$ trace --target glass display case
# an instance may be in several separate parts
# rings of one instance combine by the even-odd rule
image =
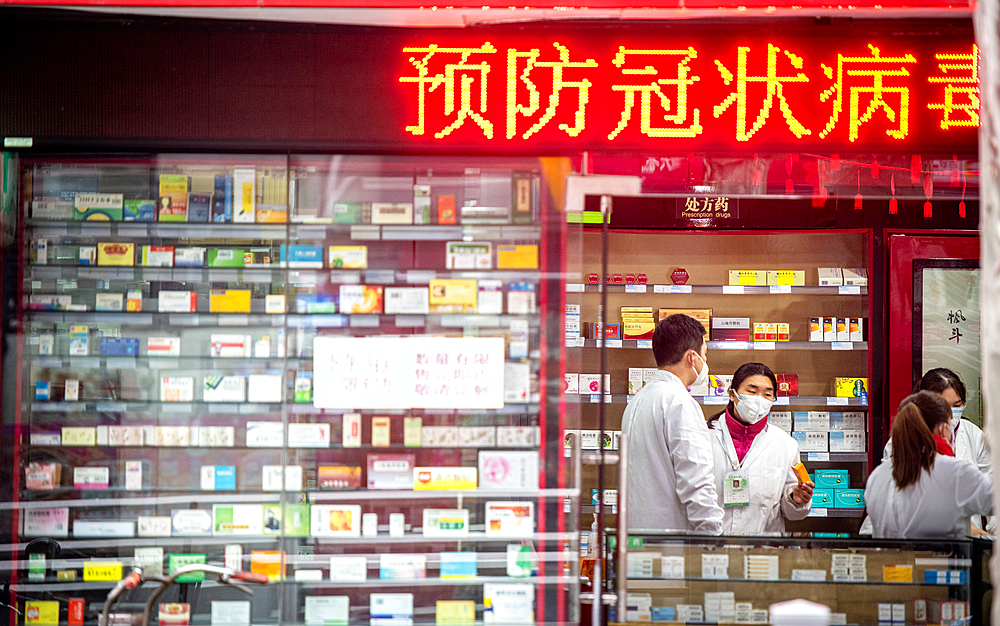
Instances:
[[[769,605],[800,598],[831,607],[833,624],[942,624],[967,623],[972,592],[973,546],[972,540],[930,541],[772,537],[718,537],[671,535],[645,531],[630,533],[625,549],[613,551],[618,593],[626,593],[626,622],[660,622],[769,624]],[[624,554],[624,578],[621,565]]]
[[[7,328],[3,378],[5,453],[16,468],[6,513],[12,536],[11,599],[28,624],[53,614],[94,624],[105,593],[135,565],[149,574],[167,574],[187,563],[207,563],[264,574],[271,582],[250,599],[215,582],[193,580],[170,590],[159,601],[160,623],[264,624],[557,623],[576,621],[578,486],[563,451],[562,340],[565,228],[538,160],[353,156],[162,154],[34,157],[21,159],[18,284],[5,286],[19,304]],[[126,594],[115,612],[136,612],[150,591]]]

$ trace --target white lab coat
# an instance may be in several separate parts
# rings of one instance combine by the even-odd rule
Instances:
[[[799,482],[791,467],[801,459],[797,442],[783,430],[767,425],[754,439],[742,462],[738,460],[726,417],[724,412],[712,431],[712,438],[716,484],[719,505],[723,507],[723,482],[727,474],[734,470],[734,463],[748,477],[749,506],[733,507],[724,507],[723,533],[727,535],[759,535],[767,533],[781,533],[785,531],[784,518],[799,520],[807,516],[812,506],[811,498],[802,506],[791,500],[790,495]]]
[[[955,441],[953,447],[955,454],[955,458],[965,460],[971,463],[987,476],[992,476],[992,468],[989,451],[986,446],[982,430],[971,421],[963,419],[955,433]],[[890,437],[885,446],[882,462],[891,464],[892,441]],[[987,524],[987,530],[992,533],[996,530],[996,517],[991,517]],[[972,516],[971,523],[977,528],[982,529],[982,523],[979,515]]]
[[[721,534],[723,512],[718,503],[710,435],[702,410],[677,376],[661,369],[634,397],[625,409],[621,429],[628,437],[628,529],[645,529],[691,531],[706,534]]]
[[[877,538],[961,538],[966,534],[969,517],[973,515],[990,515],[993,509],[993,488],[991,478],[980,471],[970,462],[937,453],[931,472],[923,472],[918,482],[900,491],[896,487],[892,474],[892,463],[882,463],[870,474],[865,492],[865,501],[873,529],[873,536]]]

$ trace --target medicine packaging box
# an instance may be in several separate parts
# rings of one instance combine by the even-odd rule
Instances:
[[[868,284],[867,268],[842,268],[843,284],[849,286],[867,286]]]
[[[823,317],[823,340],[828,342],[837,341],[837,318],[833,317]]]
[[[842,489],[849,486],[849,474],[847,470],[837,469],[817,469],[814,473],[814,481],[817,488],[828,489]]]
[[[763,270],[729,270],[729,285],[767,286],[767,271]]]
[[[812,506],[816,508],[830,508],[834,507],[835,498],[834,489],[817,488],[813,490]]]
[[[565,383],[564,392],[567,394],[579,394],[579,374],[572,373],[568,373],[564,375],[565,377]]]
[[[805,270],[768,270],[766,273],[766,284],[770,286],[778,286],[782,285],[797,286],[805,286]]]
[[[715,317],[711,319],[711,339],[714,341],[741,341],[748,342],[751,338],[751,327],[750,318],[729,318]]]
[[[865,507],[864,498],[864,489],[835,489],[835,508],[856,508],[860,509]]]
[[[861,430],[845,430],[843,431],[831,431],[829,442],[831,452],[864,452],[866,448],[866,443],[865,432]]]
[[[661,321],[667,317],[676,314],[682,314],[690,316],[700,322],[704,327],[707,335],[711,332],[710,322],[713,314],[713,309],[709,308],[705,309],[688,309],[666,308],[659,308],[657,320]]]
[[[828,433],[824,432],[813,432],[793,431],[791,434],[793,438],[799,445],[800,452],[828,452]]]
[[[579,374],[579,385],[580,393],[585,394],[594,394],[601,393],[600,384],[601,383],[600,374]],[[604,374],[604,381],[603,392],[607,394],[611,394],[611,381],[610,374]]]
[[[854,412],[830,412],[830,431],[862,431],[866,430],[865,421],[865,413],[856,411]]]
[[[843,274],[840,268],[817,268],[818,282],[818,286],[841,286],[844,284],[843,279]]]
[[[792,432],[793,428],[793,419],[792,412],[784,411],[776,411],[772,410],[768,417],[769,424],[778,428],[788,433]]]
[[[837,397],[852,397],[861,398],[863,393],[866,398],[869,391],[867,378],[843,378],[839,377],[834,379],[834,395]]]

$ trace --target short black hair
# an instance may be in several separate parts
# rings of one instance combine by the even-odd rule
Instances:
[[[729,389],[738,393],[739,388],[744,381],[751,376],[758,375],[767,377],[773,385],[775,395],[777,395],[778,387],[775,374],[769,367],[761,363],[752,362],[741,365],[735,372]]]
[[[700,353],[704,343],[705,329],[702,323],[689,316],[682,314],[675,314],[661,320],[654,331],[652,341],[654,355],[658,368],[678,363],[689,349]]]
[[[954,390],[960,398],[964,405],[967,401],[967,391],[966,386],[959,375],[955,372],[946,368],[937,368],[927,371],[914,388],[914,395],[919,391],[930,391],[940,394],[950,388]]]

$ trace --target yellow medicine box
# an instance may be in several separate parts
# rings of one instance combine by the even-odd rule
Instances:
[[[861,397],[862,393],[867,395],[869,392],[867,378],[843,378],[839,377],[834,379],[834,395],[837,397]]]
[[[768,270],[766,278],[766,284],[770,286],[788,285],[793,286],[804,286],[804,270]]]
[[[729,270],[729,285],[767,286],[767,271],[761,270]]]

